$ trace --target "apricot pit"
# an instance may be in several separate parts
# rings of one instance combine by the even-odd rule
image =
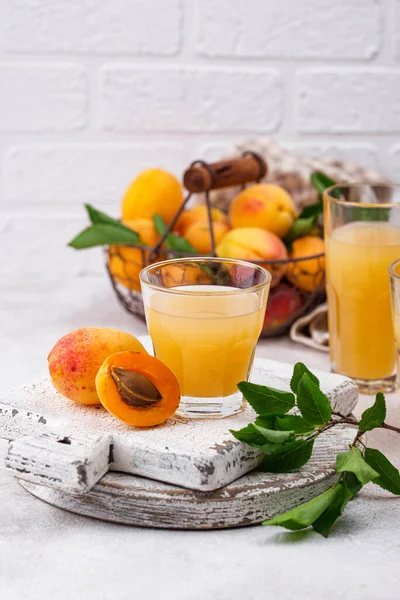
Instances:
[[[159,391],[153,383],[145,376],[137,372],[117,367],[111,367],[111,374],[117,386],[119,392],[123,401],[130,406],[135,407],[145,407],[150,406],[158,402],[162,397]]]

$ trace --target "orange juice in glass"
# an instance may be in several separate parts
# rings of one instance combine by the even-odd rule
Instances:
[[[239,261],[209,258],[191,258],[166,261],[148,267],[141,272],[141,280],[147,325],[153,343],[155,355],[170,368],[179,381],[182,400],[177,414],[192,418],[211,418],[229,416],[243,409],[243,399],[237,388],[239,382],[248,379],[253,361],[256,344],[262,329],[271,276],[267,270],[252,264]]]
[[[375,393],[379,391],[394,391],[396,375],[396,352],[391,312],[388,268],[391,262],[400,255],[400,187],[383,184],[370,185],[357,184],[344,184],[329,188],[324,196],[327,291],[329,314],[330,350],[332,367],[334,371],[354,378],[363,393]]]
[[[392,263],[389,268],[390,281],[391,291],[392,313],[395,339],[397,350],[398,356],[400,356],[400,253],[398,254],[399,258]]]

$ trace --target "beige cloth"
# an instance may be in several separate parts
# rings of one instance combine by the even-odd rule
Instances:
[[[266,139],[259,139],[254,141],[250,140],[236,146],[231,158],[240,156],[244,151],[249,150],[259,153],[266,160],[268,171],[263,181],[276,183],[287,189],[299,210],[304,206],[315,203],[318,199],[317,193],[310,181],[311,174],[315,171],[321,171],[334,180],[339,182],[354,182],[358,181],[371,182],[382,181],[382,176],[374,170],[364,168],[358,164],[348,161],[336,159],[307,157],[287,149],[274,140]],[[230,203],[240,190],[239,186],[213,191],[211,197],[213,204],[226,212]]]
[[[328,313],[327,304],[325,303],[320,305],[308,314],[296,320],[293,324],[290,330],[290,336],[291,340],[321,351],[328,352],[329,350],[329,340],[328,323],[327,319]]]

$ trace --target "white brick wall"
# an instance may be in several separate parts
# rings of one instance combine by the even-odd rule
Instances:
[[[60,132],[82,130],[87,123],[88,91],[88,77],[86,68],[79,65],[71,65],[61,62],[57,64],[39,64],[34,62],[22,64],[14,63],[0,64],[0,132],[38,133],[49,132]]]
[[[64,245],[85,223],[82,202],[91,202],[117,214],[122,193],[137,172],[153,164],[180,174],[191,160],[202,157],[213,160],[229,152],[234,143],[261,135],[272,135],[289,146],[309,154],[342,156],[381,170],[384,176],[400,180],[400,0],[148,0],[0,0],[0,233],[2,244],[0,282],[13,277],[24,284],[44,279],[57,280],[80,275],[103,276],[101,251],[77,253]]]
[[[83,202],[94,203],[99,206],[107,207],[114,212],[118,211],[120,201],[133,173],[157,164],[173,172],[182,162],[182,144],[165,142],[123,143],[63,143],[46,142],[15,145],[4,154],[3,198],[9,208],[32,206],[32,202],[45,213],[50,205],[53,211],[73,208],[80,213]]]
[[[348,69],[318,69],[302,69],[297,76],[297,124],[299,132],[304,133],[329,134],[395,134],[400,132],[400,70],[380,68]]]
[[[281,121],[281,108],[283,104],[282,81],[277,72],[269,69],[216,69],[210,66],[193,69],[172,68],[154,69],[148,66],[139,68],[116,65],[104,67],[101,74],[100,99],[103,116],[102,124],[104,129],[122,132],[145,132],[172,133],[176,132],[211,133],[263,133],[276,131]]]
[[[330,59],[334,60],[349,59],[360,61],[373,58],[378,53],[381,43],[381,8],[379,0],[338,0],[334,2],[327,0],[248,0],[244,2],[236,2],[232,0],[199,0],[196,24],[196,48],[201,54],[211,57],[265,58],[288,59]]]

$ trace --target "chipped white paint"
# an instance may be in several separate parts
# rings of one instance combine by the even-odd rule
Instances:
[[[72,437],[59,435],[52,433],[42,433],[37,436],[25,436],[10,442],[5,462],[6,467],[12,471],[18,477],[36,483],[62,489],[73,494],[86,493],[108,470],[111,457],[111,436],[107,435],[79,432]]]
[[[68,511],[108,521],[140,526],[174,529],[214,529],[255,524],[297,506],[301,502],[307,501],[324,491],[335,482],[335,455],[345,450],[354,437],[354,429],[347,427],[338,427],[317,439],[312,458],[303,468],[296,472],[284,474],[253,472],[219,490],[205,493],[181,488],[135,476],[110,472],[85,495],[76,496],[40,485],[20,481],[23,487],[42,500]]]
[[[161,426],[143,430],[133,428],[119,421],[100,407],[84,407],[68,401],[55,391],[48,378],[13,390],[0,399],[0,436],[12,440],[25,436],[38,435],[49,432],[61,438],[68,437],[72,442],[70,446],[71,462],[82,459],[80,441],[90,434],[107,437],[108,450],[113,454],[110,469],[138,475],[200,491],[207,491],[219,489],[252,470],[260,463],[260,451],[236,441],[228,429],[239,429],[254,419],[254,411],[249,407],[241,414],[222,420],[202,420],[190,421],[174,417]],[[333,407],[345,414],[349,414],[357,403],[358,389],[352,381],[339,375],[315,371],[320,379],[322,388],[327,394]],[[288,390],[293,365],[257,358],[251,378],[253,382]],[[63,488],[66,480],[58,481],[59,462],[65,460],[65,448],[56,441],[46,455],[44,463],[50,465],[40,471],[43,484],[47,475],[46,485]],[[19,477],[32,480],[33,466],[27,464],[27,443],[31,445],[33,453],[37,453],[37,442],[24,441],[18,458],[14,447],[12,460],[8,461],[10,467],[24,469],[18,472]],[[96,460],[93,447],[89,453],[93,460],[87,480],[94,484],[96,472],[99,479],[103,473],[105,450],[99,451]],[[79,490],[86,491],[91,486],[87,485]]]

